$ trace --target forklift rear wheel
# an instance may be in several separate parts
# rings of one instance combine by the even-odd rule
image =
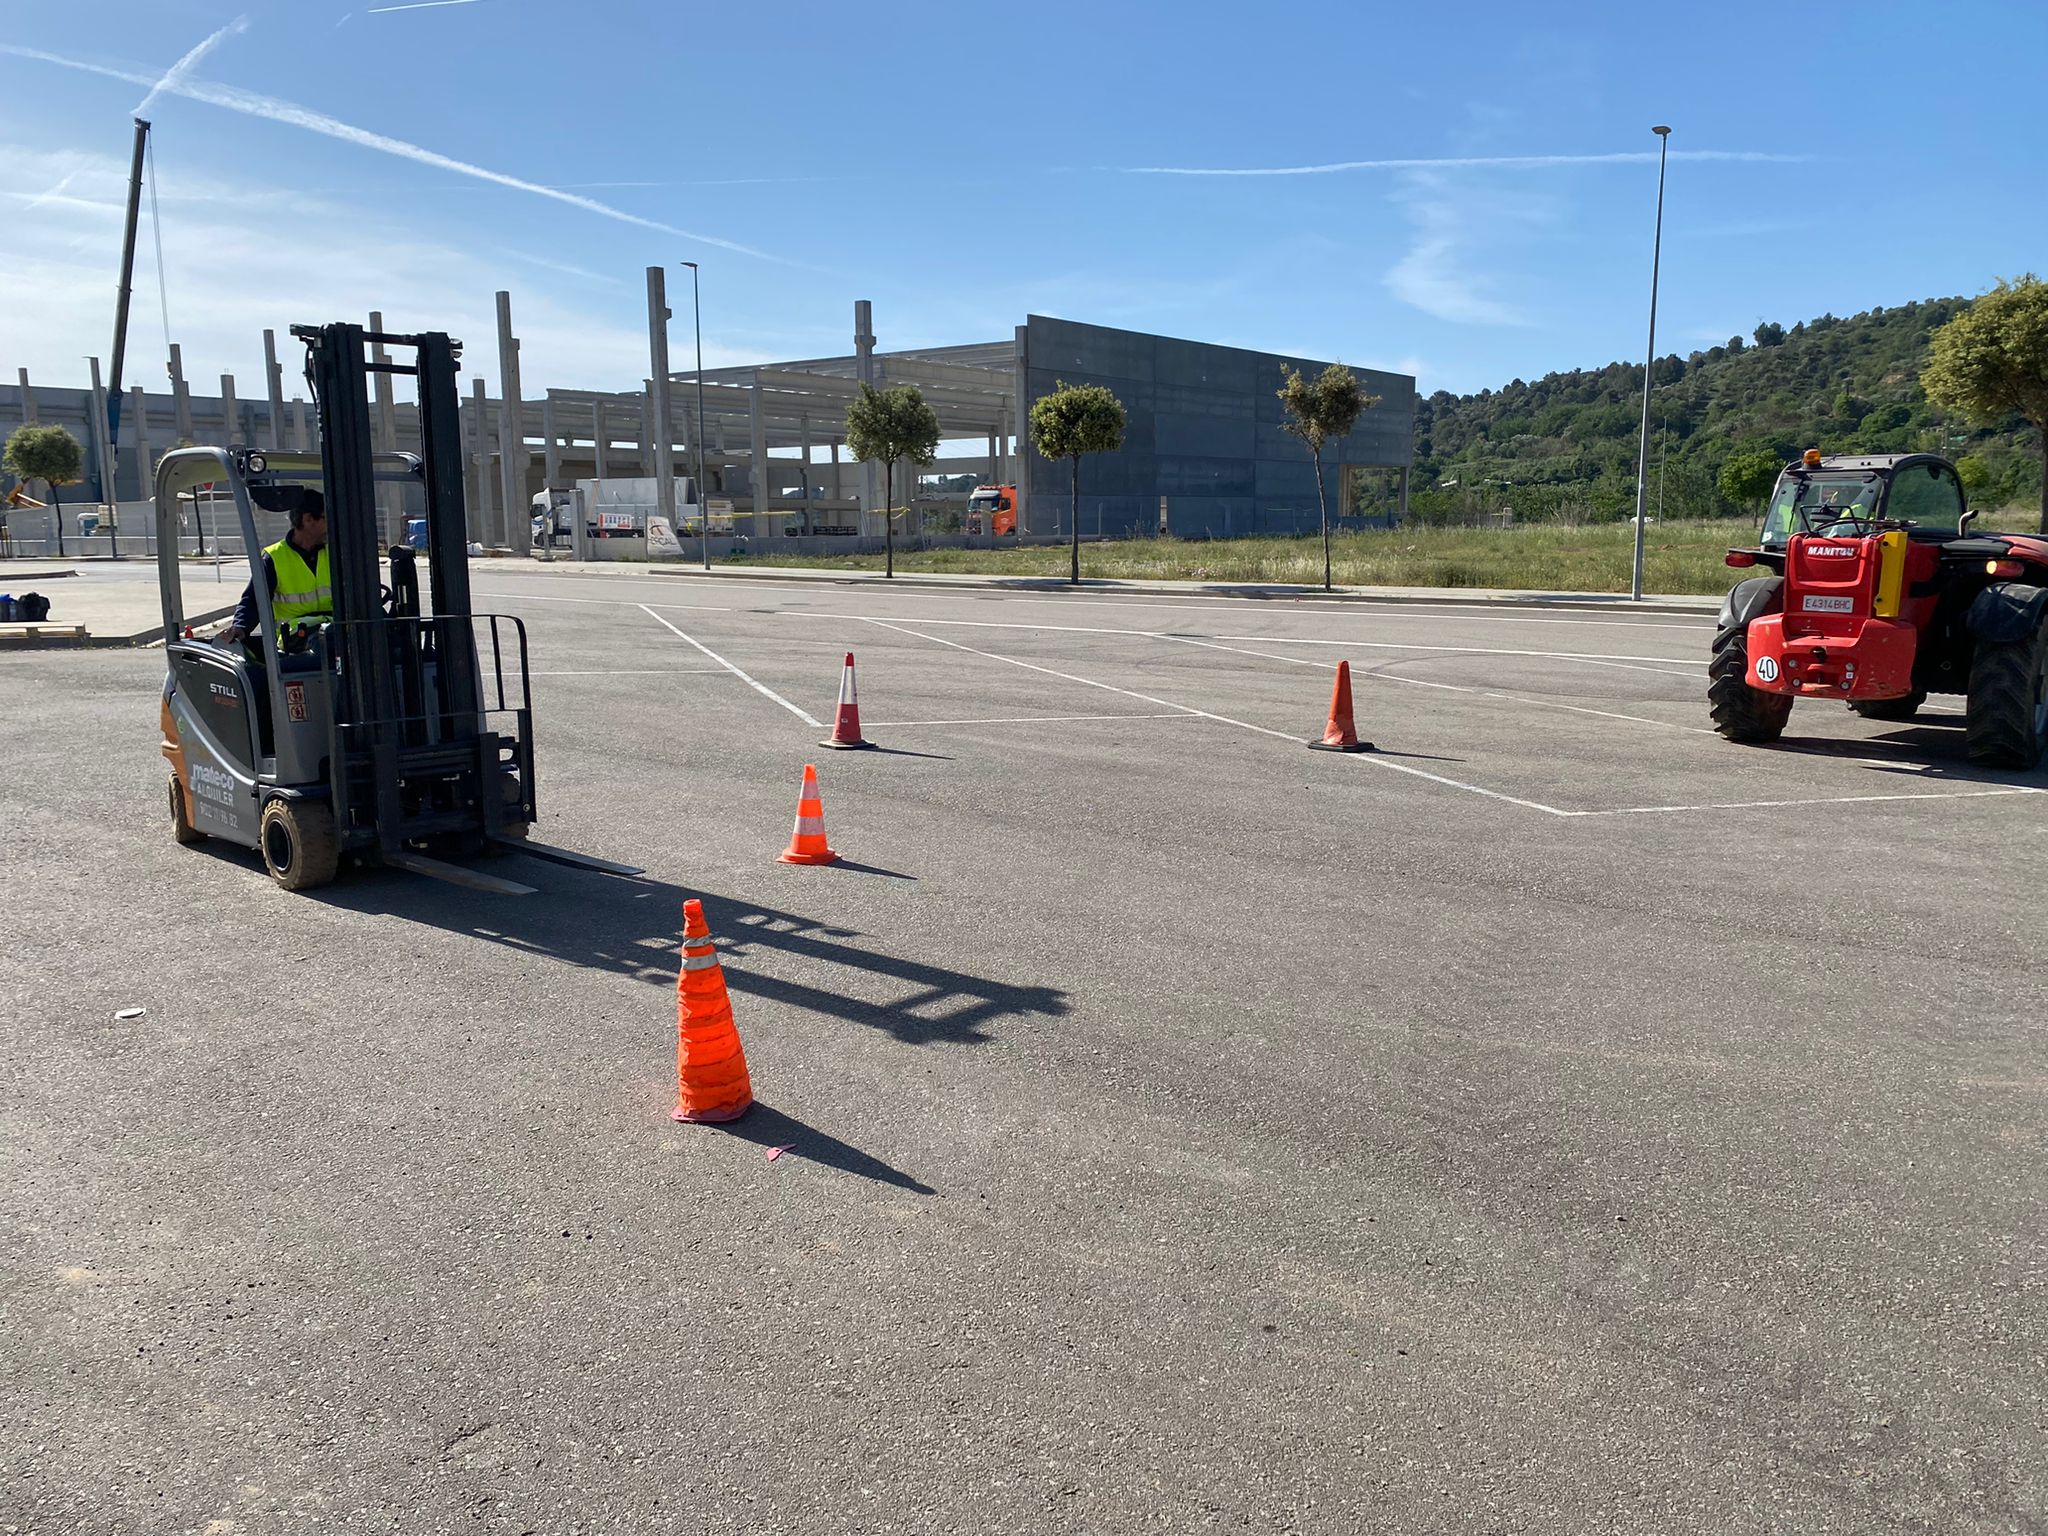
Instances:
[[[1916,689],[1906,695],[1894,699],[1851,701],[1849,708],[1861,718],[1885,721],[1910,721],[1916,718],[1927,697],[1926,689]]]
[[[261,850],[269,873],[283,889],[298,891],[320,887],[334,880],[339,860],[339,841],[331,809],[322,802],[279,798],[271,800],[264,810],[260,822]]]
[[[189,818],[184,792],[176,774],[168,775],[168,792],[174,840],[180,845],[191,845],[205,840],[206,835],[195,828]]]

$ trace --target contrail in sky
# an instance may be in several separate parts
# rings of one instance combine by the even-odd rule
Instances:
[[[1482,168],[1545,168],[1592,165],[1654,163],[1659,155],[1652,151],[1594,154],[1375,159],[1293,166],[1238,168],[1146,166],[1116,168],[1124,174],[1202,177],[1261,177],[1318,175],[1365,170],[1405,170]],[[1670,153],[1671,160],[1799,163],[1808,156],[1754,151],[1709,150],[1678,150]]]
[[[413,0],[413,3],[367,8],[365,14],[382,14],[391,12],[479,3],[479,0]]]
[[[248,17],[243,15],[224,26],[192,48],[159,79],[152,84],[146,96],[133,110],[130,116],[141,117],[162,94],[177,89],[201,60],[228,36],[246,31],[249,25]]]
[[[0,54],[26,58],[88,73],[154,87],[160,91],[308,131],[446,171],[532,194],[624,223],[782,265],[799,264],[740,243],[687,230],[633,214],[604,203],[471,164],[411,143],[367,130],[288,101],[189,77],[174,79],[177,67],[161,81],[130,71],[81,61],[31,48],[0,44]]]

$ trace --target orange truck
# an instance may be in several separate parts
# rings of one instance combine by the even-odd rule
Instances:
[[[1015,485],[976,486],[970,495],[965,522],[965,532],[978,535],[988,528],[997,537],[1015,536],[1017,532],[1017,493]]]

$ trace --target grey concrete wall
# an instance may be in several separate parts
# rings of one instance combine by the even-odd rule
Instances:
[[[1161,497],[1166,498],[1168,532],[1195,538],[1308,532],[1320,525],[1313,463],[1304,444],[1284,431],[1279,399],[1284,364],[1313,377],[1327,362],[1188,341],[1032,315],[1024,326],[1029,397],[1035,401],[1063,382],[1104,384],[1122,400],[1130,417],[1123,450],[1084,458],[1080,469],[1080,527],[1083,534],[1144,535],[1159,531]],[[1407,467],[1412,456],[1416,381],[1407,376],[1354,367],[1362,385],[1382,402],[1364,414],[1354,432],[1324,452],[1334,516],[1340,466]],[[1027,500],[1027,529],[1047,534],[1068,527],[1072,466],[1034,456]]]

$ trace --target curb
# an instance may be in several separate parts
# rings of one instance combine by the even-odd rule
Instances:
[[[794,573],[787,568],[731,566],[678,568],[636,563],[627,574],[685,579],[746,579],[804,585],[907,587],[935,590],[1110,593],[1249,601],[1294,600],[1367,604],[1529,608],[1711,617],[1721,599],[1714,597],[1650,597],[1638,602],[1623,596],[1586,593],[1502,593],[1479,595],[1447,587],[1441,596],[1432,591],[1358,588],[1341,588],[1327,592],[1318,587],[1249,584],[1145,583],[1086,578],[1077,586],[1064,580],[1029,577],[967,577],[935,579],[927,575],[901,575],[891,578],[867,572]],[[604,574],[578,570],[574,575]]]

